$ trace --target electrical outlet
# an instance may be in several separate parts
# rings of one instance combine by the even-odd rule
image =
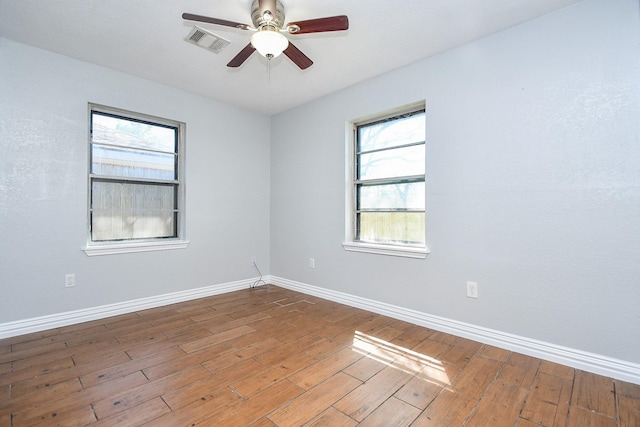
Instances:
[[[475,282],[467,282],[467,297],[474,298],[478,298],[478,284]]]
[[[66,274],[65,277],[65,287],[74,287],[75,285],[75,274]]]
[[[310,258],[309,261],[309,267],[311,268],[315,268],[315,260],[314,258]]]

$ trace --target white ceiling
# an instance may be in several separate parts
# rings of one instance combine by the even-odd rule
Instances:
[[[250,32],[227,27],[198,23],[198,25],[232,42],[218,55],[184,41],[196,22],[183,21],[180,14],[187,12],[249,24],[252,0],[0,0],[0,36],[162,83],[262,113],[275,114],[343,88],[569,5],[580,0],[283,0],[287,22],[344,14],[349,16],[349,31],[288,36],[296,46],[314,61],[314,65],[302,72],[284,54],[271,61],[270,75],[267,71],[267,60],[255,53],[239,68],[233,69],[225,66],[249,41]]]

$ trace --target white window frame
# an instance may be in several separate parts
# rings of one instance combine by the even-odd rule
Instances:
[[[357,202],[356,198],[357,176],[356,166],[357,132],[358,126],[418,111],[426,111],[426,104],[424,100],[382,112],[359,118],[347,123],[346,136],[346,153],[345,206],[345,238],[342,244],[344,249],[349,251],[412,258],[423,259],[430,253],[426,245],[426,235],[424,246],[397,244],[380,244],[360,241],[356,241],[356,210]],[[425,136],[425,149],[426,147],[426,134]],[[426,216],[426,205],[425,207],[425,218]]]
[[[189,242],[186,238],[185,213],[185,144],[186,124],[182,122],[93,103],[88,103],[88,160],[87,165],[88,169],[87,210],[87,243],[82,249],[88,256],[105,255],[187,248]],[[118,116],[127,119],[176,128],[178,132],[177,150],[176,154],[177,158],[176,164],[177,170],[177,210],[176,237],[123,240],[117,241],[92,241],[91,232],[91,217],[92,181],[100,176],[92,175],[91,170],[92,137],[91,133],[93,112],[102,113]]]

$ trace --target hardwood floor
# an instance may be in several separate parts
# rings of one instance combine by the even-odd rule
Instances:
[[[205,426],[417,426],[508,426],[529,427],[640,426],[640,386],[611,379],[460,338],[376,314],[270,285],[12,338],[0,340],[0,426]]]

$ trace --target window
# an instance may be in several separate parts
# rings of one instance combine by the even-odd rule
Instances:
[[[352,126],[352,140],[350,144],[350,180],[348,194],[349,217],[347,223],[347,237],[343,247],[348,250],[421,258],[426,257],[425,232],[425,133],[426,119],[424,102],[397,109],[392,112],[354,122]]]
[[[184,184],[183,180],[184,124],[178,122],[96,105],[90,105],[89,172],[89,236],[86,251],[88,255],[184,247]]]

